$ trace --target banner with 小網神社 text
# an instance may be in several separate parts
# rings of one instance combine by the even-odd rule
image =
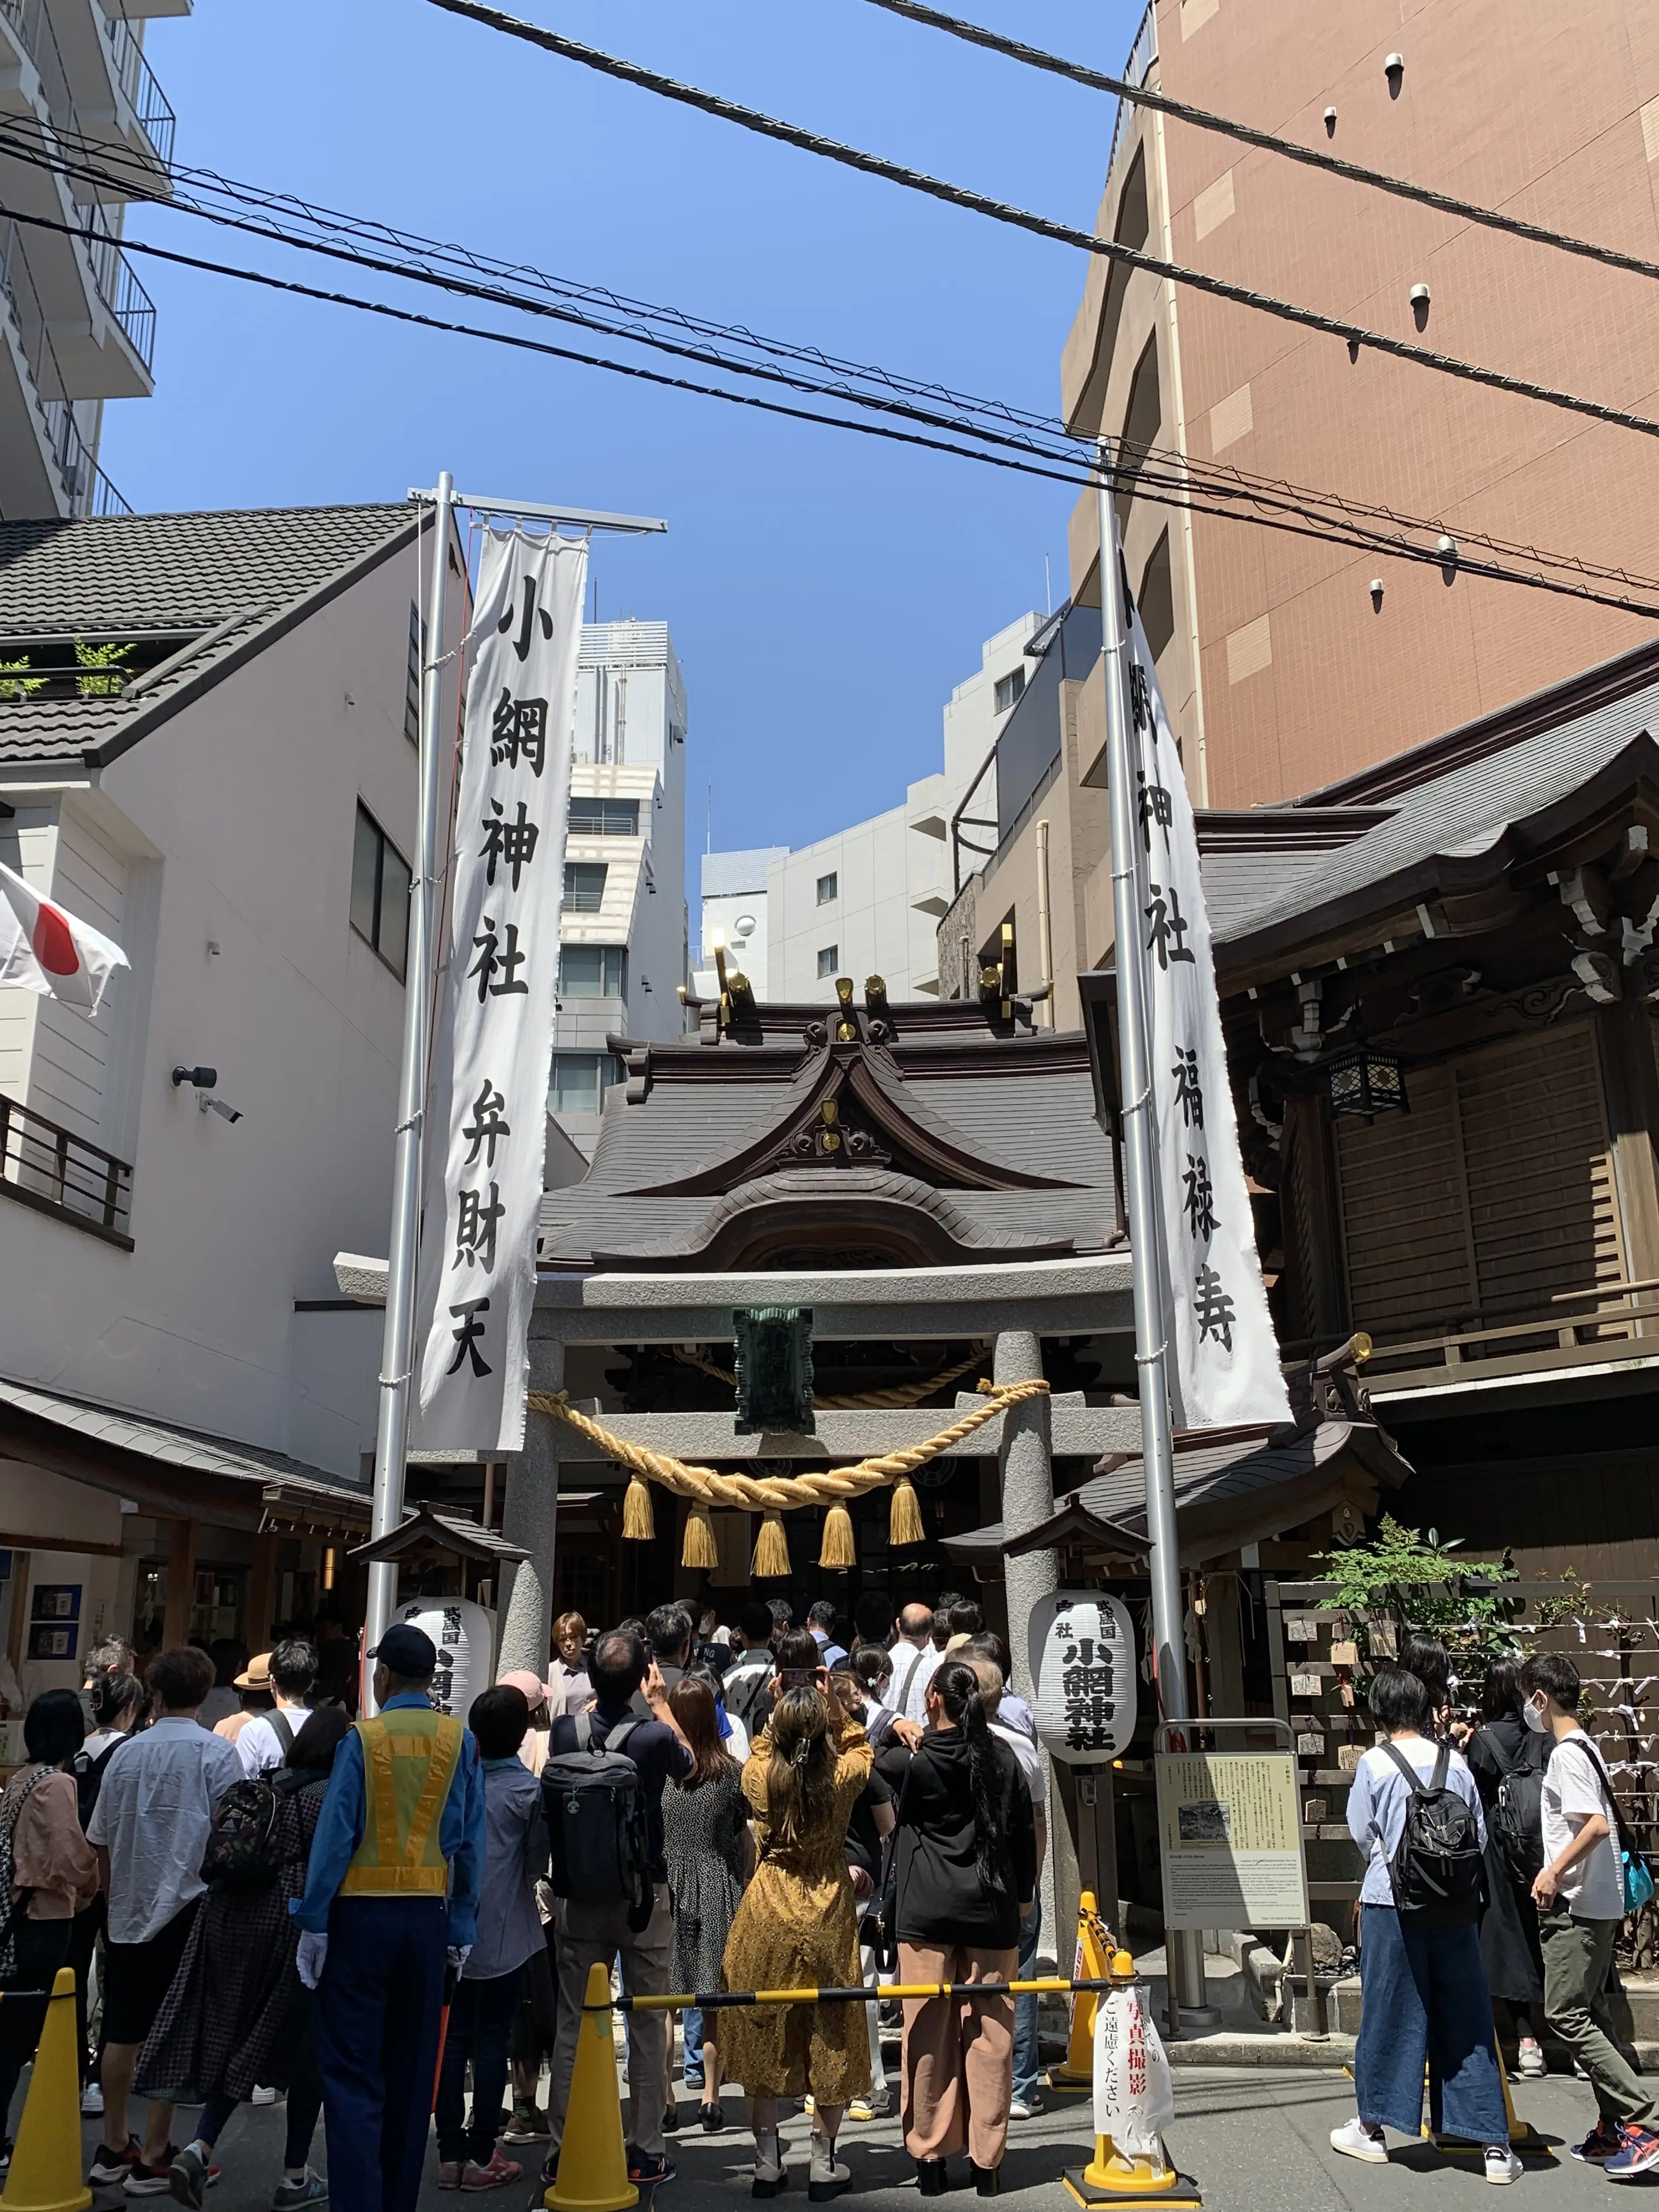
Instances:
[[[427,1104],[423,1202],[415,1355],[418,1386],[414,1440],[421,1448],[511,1452],[522,1447],[557,979],[577,664],[586,568],[586,542],[515,532],[488,533],[481,557],[452,856],[452,902],[447,963],[441,979]]]

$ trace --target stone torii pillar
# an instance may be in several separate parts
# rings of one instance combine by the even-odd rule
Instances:
[[[1005,1537],[1014,1537],[1048,1519],[1054,1511],[1051,1401],[1040,1395],[1009,1409],[1003,1413],[999,1469]],[[1065,1842],[1067,1810],[1057,1786],[1055,1768],[1045,1752],[1039,1753],[1048,1768],[1049,1844],[1040,1880],[1043,1926],[1038,1954],[1069,1963],[1069,1926],[1060,1925],[1062,1902],[1068,1919],[1075,1914],[1075,1850]],[[1014,1690],[1030,1701],[1034,1689],[1030,1656],[1029,1623],[1033,1608],[1058,1586],[1057,1553],[1048,1549],[1005,1559],[1005,1585]],[[1006,1331],[997,1335],[992,1378],[999,1384],[1042,1378],[1042,1340],[1034,1332]],[[1057,1882],[1057,1863],[1064,1850],[1071,1878]]]
[[[1003,1413],[999,1468],[1005,1534],[1012,1539],[1048,1519],[1054,1512],[1050,1400],[1040,1395]],[[1033,1689],[1029,1650],[1029,1621],[1035,1605],[1058,1587],[1056,1556],[1052,1549],[1006,1559],[1005,1571],[1009,1634],[1016,1692],[1029,1699]],[[995,1340],[993,1380],[1000,1385],[1043,1377],[1041,1339],[1028,1331],[1005,1331]]]
[[[559,1478],[558,1424],[552,1415],[529,1408],[526,1415],[525,1449],[507,1461],[502,1535],[529,1555],[521,1565],[504,1571],[495,1674],[526,1668],[545,1680],[550,1657]],[[551,1392],[563,1388],[565,1354],[563,1343],[537,1336],[532,1319],[530,1348],[530,1388]]]

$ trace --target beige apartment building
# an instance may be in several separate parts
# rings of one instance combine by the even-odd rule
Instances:
[[[1609,609],[1179,508],[1120,492],[1125,553],[1198,805],[1228,810],[1275,804],[1338,781],[1638,645],[1653,624]],[[1659,572],[1659,446],[1641,435],[1363,350],[1097,258],[1061,356],[1062,409],[1070,428],[1439,520],[1452,535],[1482,532],[1652,575]],[[1659,259],[1659,14],[1631,0],[1550,0],[1519,14],[1508,0],[1356,0],[1339,9],[1290,0],[1153,0],[1125,73],[1172,96],[1576,235]],[[1378,331],[1644,414],[1659,413],[1659,358],[1650,282],[1409,204],[1144,110],[1125,108],[1117,125],[1097,233]],[[962,988],[1013,920],[1022,988],[1053,974],[1059,1026],[1079,1018],[1069,976],[1101,961],[1109,942],[1101,678],[1082,667],[1081,616],[1099,607],[1095,495],[1085,494],[1073,515],[1066,668],[1053,684],[1035,682],[1001,741],[1028,763],[1022,775],[999,766],[999,850],[975,877],[961,857],[962,894],[941,924],[941,988]]]

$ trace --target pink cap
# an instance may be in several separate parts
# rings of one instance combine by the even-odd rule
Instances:
[[[500,1685],[516,1688],[524,1695],[528,1705],[533,1709],[546,1701],[548,1692],[545,1683],[534,1673],[527,1669],[507,1671],[499,1678]]]

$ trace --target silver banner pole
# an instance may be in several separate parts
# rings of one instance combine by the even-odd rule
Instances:
[[[1169,1374],[1170,1338],[1161,1261],[1158,1167],[1138,860],[1134,761],[1127,708],[1128,643],[1121,585],[1120,538],[1112,497],[1110,441],[1099,441],[1098,525],[1114,912],[1125,1197],[1131,1245],[1136,1348],[1146,1496],[1154,1668],[1160,1719],[1176,1723],[1189,1718],[1174,1481]],[[1165,1933],[1171,2033],[1177,2032],[1181,2009],[1206,2017],[1200,1936]]]
[[[445,614],[453,479],[443,472],[432,501],[430,580],[426,635],[422,651],[418,751],[419,819],[405,970],[405,1001],[370,1535],[377,1540],[402,1522],[409,1425],[422,1170],[422,1125],[429,1047],[429,1013],[434,949],[434,897],[441,750],[440,732],[443,687]],[[389,1624],[397,1601],[397,1564],[375,1562],[369,1568],[364,1650],[373,1649]],[[362,1710],[374,1711],[365,1665]]]

